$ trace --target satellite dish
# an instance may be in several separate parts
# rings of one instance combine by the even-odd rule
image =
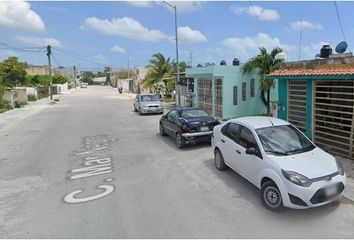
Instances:
[[[346,50],[348,46],[347,42],[345,41],[340,42],[336,47],[335,50],[337,53],[344,53]]]

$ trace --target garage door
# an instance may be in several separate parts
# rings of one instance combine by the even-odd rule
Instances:
[[[199,79],[198,82],[198,107],[202,108],[208,112],[210,114],[212,114],[212,80],[203,79]]]
[[[289,80],[288,83],[288,121],[305,133],[306,131],[306,81],[302,80]]]
[[[354,88],[353,81],[324,81],[315,81],[314,98],[315,103],[314,106],[314,140],[316,144],[330,152],[346,157],[353,158],[354,155],[353,150],[353,116]]]

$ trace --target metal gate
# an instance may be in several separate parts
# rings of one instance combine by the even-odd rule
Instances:
[[[300,130],[305,133],[306,131],[306,110],[307,112],[306,105],[306,80],[289,80],[288,83],[288,121],[294,125]]]
[[[315,81],[314,98],[314,141],[319,146],[330,152],[346,157],[354,158],[353,145],[353,124],[354,90],[353,81],[346,80],[338,81],[328,81],[321,80]]]
[[[222,79],[216,79],[215,82],[214,90],[215,94],[214,105],[215,116],[222,118],[223,114],[223,100],[222,83]]]
[[[212,111],[212,80],[203,79],[199,79],[198,82],[198,107],[202,108],[208,112],[209,114],[213,114]]]

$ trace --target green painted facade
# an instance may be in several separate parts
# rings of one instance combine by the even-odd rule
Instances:
[[[313,85],[315,80],[354,80],[354,75],[328,75],[324,76],[288,76],[272,78],[278,82],[278,96],[279,100],[278,117],[284,120],[289,120],[287,115],[288,111],[288,80],[306,80],[306,112],[306,130],[305,135],[312,139],[313,135]]]
[[[215,99],[215,79],[222,79],[223,110],[222,119],[265,114],[266,112],[266,108],[260,98],[261,91],[260,90],[260,85],[256,69],[248,74],[243,74],[240,66],[222,66],[214,65],[212,66],[189,68],[186,69],[186,77],[190,78],[194,78],[194,89],[193,106],[198,106],[198,81],[202,79],[212,80],[212,90],[213,96],[212,100],[213,104],[213,115],[215,115],[215,105],[214,107]],[[277,84],[271,92],[271,101],[277,101],[278,97]],[[246,82],[246,100],[242,101],[242,83]],[[251,79],[255,79],[254,92],[254,97],[251,97]],[[237,86],[237,105],[234,105],[234,87]]]

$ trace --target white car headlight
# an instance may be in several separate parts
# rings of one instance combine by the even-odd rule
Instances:
[[[146,105],[142,105],[143,110],[144,109],[147,109],[149,107]]]
[[[305,187],[309,187],[312,183],[312,181],[306,177],[296,172],[292,171],[287,171],[282,169],[282,173],[286,179],[295,184],[301,186]]]

